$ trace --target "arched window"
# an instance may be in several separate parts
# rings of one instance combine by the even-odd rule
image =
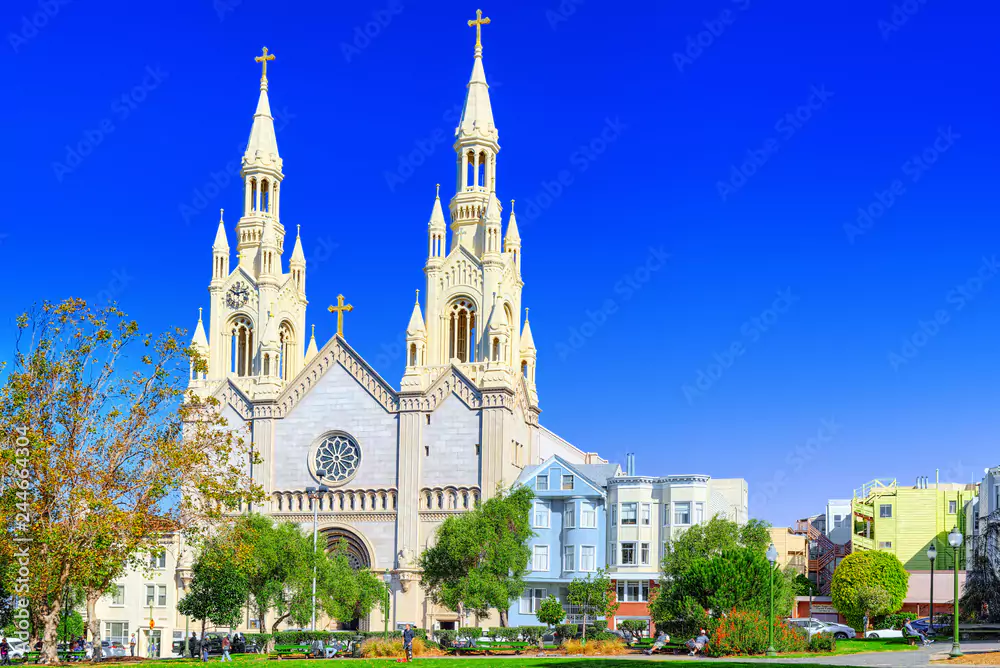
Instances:
[[[467,156],[466,187],[470,188],[475,185],[476,168],[475,161],[475,153],[472,151],[468,151]]]
[[[250,206],[251,210],[256,211],[258,208],[258,191],[257,182],[255,179],[251,179],[250,183],[251,185],[251,204]]]
[[[453,302],[449,319],[449,358],[456,358],[461,362],[475,362],[474,350],[476,337],[475,336],[476,320],[475,307],[471,300],[464,298],[460,298]]]
[[[270,192],[269,183],[265,178],[261,183],[261,212],[270,212]]]
[[[500,361],[500,343],[498,338],[494,338],[492,346],[492,359],[497,362]]]
[[[487,189],[486,177],[487,163],[488,158],[486,152],[484,151],[479,154],[479,162],[477,166],[478,173],[477,180],[478,185],[483,189]]]
[[[233,320],[231,332],[231,372],[241,377],[252,375],[254,349],[253,324],[247,317],[241,316]]]
[[[410,359],[409,366],[417,366],[417,348],[415,343],[410,345],[410,352],[409,359]]]
[[[286,381],[290,380],[294,371],[293,365],[296,358],[297,350],[294,331],[291,325],[288,321],[283,321],[279,328],[280,356],[278,360],[278,376],[282,379]]]
[[[521,366],[521,370],[524,377],[524,378],[528,379],[528,366],[527,361],[523,360],[522,359]]]

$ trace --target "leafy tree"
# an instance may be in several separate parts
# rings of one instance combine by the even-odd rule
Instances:
[[[856,629],[862,628],[866,617],[892,613],[900,608],[908,590],[909,575],[896,555],[888,552],[873,550],[864,550],[847,555],[834,572],[831,584],[831,596],[833,605],[846,617],[849,624]]]
[[[587,617],[612,617],[619,607],[614,586],[603,569],[599,569],[596,573],[588,574],[586,578],[576,578],[569,583],[567,601],[572,604],[580,606],[583,614],[583,639],[586,640]]]
[[[536,614],[538,621],[548,627],[552,627],[561,623],[566,617],[566,613],[560,601],[554,595],[550,595],[542,601]]]
[[[245,574],[240,571],[235,552],[232,546],[216,540],[205,544],[192,568],[192,578],[186,594],[178,603],[177,608],[180,613],[201,622],[201,638],[205,634],[207,622],[211,621],[215,626],[238,626],[248,595],[248,582]]]
[[[67,615],[64,613],[58,627],[58,637],[61,642],[64,638],[71,642],[72,640],[84,636],[85,627],[82,615],[77,610],[73,610]]]
[[[677,539],[670,541],[661,564],[664,582],[684,572],[697,560],[740,547],[746,547],[764,554],[771,541],[769,531],[769,524],[761,520],[753,519],[742,525],[716,515],[706,523],[693,525],[682,533]]]
[[[735,610],[750,610],[759,612],[766,617],[770,614],[770,595],[773,582],[775,614],[782,617],[791,611],[794,593],[783,576],[756,547],[739,547],[693,561],[688,569],[673,579],[661,584],[660,592],[651,606],[651,613],[657,624],[679,635],[692,633],[705,624],[709,616],[717,617]]]
[[[317,570],[317,605],[331,618],[343,621],[365,618],[378,606],[385,613],[386,601],[388,590],[381,577],[367,569],[354,570],[349,561],[347,541],[343,541],[324,559],[320,559],[320,566]]]
[[[252,453],[236,432],[219,429],[226,424],[216,401],[185,394],[191,366],[204,369],[204,363],[180,340],[183,330],[155,336],[141,332],[137,324],[114,306],[92,311],[82,299],[69,299],[60,303],[48,303],[15,319],[18,332],[13,364],[0,391],[0,432],[16,446],[0,449],[0,526],[26,540],[31,568],[29,582],[31,617],[42,630],[43,661],[55,663],[63,591],[69,585],[97,581],[96,573],[140,550],[155,548],[164,522],[185,522],[184,527],[203,526],[240,502],[254,501],[261,493],[245,473]]]
[[[786,571],[786,575],[791,578],[790,584],[796,596],[807,596],[811,595],[815,596],[819,594],[819,589],[812,580],[800,573],[794,573],[789,567]]]
[[[508,606],[524,589],[523,579],[530,557],[527,540],[533,536],[529,520],[534,493],[522,485],[506,493],[502,490],[470,512],[448,518],[437,530],[436,543],[421,554],[418,563],[423,572],[421,584],[432,602],[456,611],[460,602],[480,616],[486,616],[492,608],[499,612],[501,626],[508,626]]]

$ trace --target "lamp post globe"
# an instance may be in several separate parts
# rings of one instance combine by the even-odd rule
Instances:
[[[383,580],[386,586],[384,610],[384,640],[388,639],[389,607],[389,594],[392,582],[392,574],[387,567],[383,575]]]
[[[959,568],[959,550],[963,541],[963,535],[956,526],[952,530],[948,535],[948,542],[954,551],[954,593],[953,616],[953,645],[951,650],[948,655],[953,658],[962,656],[959,640],[959,580],[958,576]]]
[[[778,554],[774,543],[771,543],[766,553],[766,557],[769,563],[770,604],[770,611],[768,623],[768,629],[769,643],[766,652],[766,656],[773,657],[778,655],[773,643],[774,619],[774,606],[773,589],[775,564],[778,558]]]
[[[934,565],[937,555],[937,550],[935,544],[931,543],[927,550],[927,555],[930,565],[930,609],[928,629],[928,635],[932,635],[935,633],[934,624]]]

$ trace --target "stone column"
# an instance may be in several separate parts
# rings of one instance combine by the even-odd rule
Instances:
[[[271,505],[270,495],[273,490],[273,445],[274,423],[273,418],[258,418],[252,420],[252,435],[254,451],[259,455],[261,462],[253,466],[252,473],[252,480],[261,485],[265,495],[263,503],[255,504],[255,511],[269,512]]]
[[[401,396],[400,401],[397,477],[396,559],[397,581],[409,578],[404,591],[396,591],[395,614],[396,620],[416,622],[419,618],[418,592],[419,586],[416,582],[416,560],[421,551],[419,528],[419,495],[421,475],[421,462],[423,413],[416,409],[417,402]]]

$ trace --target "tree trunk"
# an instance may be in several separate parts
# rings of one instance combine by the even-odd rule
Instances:
[[[102,646],[100,636],[100,621],[97,617],[96,612],[96,605],[100,597],[100,592],[93,590],[88,590],[86,594],[87,628],[93,648],[92,656],[92,660],[97,661],[101,660],[102,656]]]
[[[504,609],[499,609],[500,625],[502,627],[508,627],[508,611]]]
[[[42,642],[42,648],[40,660],[45,663],[52,664],[57,664],[59,660],[57,648],[60,617],[61,599],[57,598],[54,602],[48,605],[46,611],[41,613],[41,617],[43,625]]]

